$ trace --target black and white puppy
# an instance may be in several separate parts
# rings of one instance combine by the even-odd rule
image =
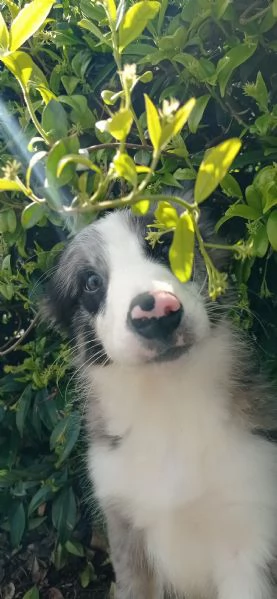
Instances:
[[[212,599],[272,599],[274,594],[269,574],[277,546],[277,456],[275,446],[256,433],[263,404],[267,405],[267,393],[249,367],[250,356],[224,319],[210,319],[210,309],[205,286],[205,269],[196,256],[193,281],[182,285],[171,272],[168,261],[169,239],[151,249],[145,240],[146,226],[154,218],[137,218],[127,211],[116,211],[108,214],[79,233],[63,253],[49,289],[48,306],[54,319],[69,330],[74,341],[82,391],[87,403],[87,422],[91,441],[88,456],[88,468],[107,521],[112,558],[116,575],[116,599],[160,599],[164,596]]]

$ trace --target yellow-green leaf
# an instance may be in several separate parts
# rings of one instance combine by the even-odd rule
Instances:
[[[187,282],[190,279],[192,272],[194,256],[194,228],[193,221],[189,213],[184,213],[179,219],[175,230],[172,244],[169,251],[170,266],[175,276],[183,283]]]
[[[127,46],[141,34],[147,25],[149,21],[153,19],[157,14],[160,8],[160,2],[153,0],[141,0],[130,7],[124,16],[119,28],[119,51],[122,52],[126,46]]]
[[[144,93],[146,111],[147,121],[147,126],[149,134],[150,139],[155,151],[159,149],[160,145],[161,131],[161,126],[159,117],[158,112],[156,108],[151,100],[146,93],[145,95]]]
[[[44,75],[40,69],[35,64],[30,56],[26,53],[21,51],[17,51],[7,56],[0,58],[5,65],[12,73],[17,79],[23,88],[25,89],[29,86],[30,82],[47,87],[47,82]]]
[[[107,121],[108,125],[107,128],[109,132],[113,137],[119,141],[124,141],[129,133],[133,122],[133,118],[131,110],[127,109],[122,109],[115,113],[112,118]]]
[[[0,47],[1,51],[7,51],[7,50],[9,46],[9,33],[4,19],[2,13],[0,13]]]
[[[274,210],[269,216],[267,223],[267,232],[268,238],[272,248],[276,251],[277,251],[277,210]]]
[[[176,208],[166,201],[160,201],[157,208],[155,211],[155,216],[158,222],[164,225],[168,228],[176,227],[176,226],[178,222],[178,214]]]
[[[10,51],[13,52],[17,50],[21,46],[36,32],[46,19],[55,1],[56,0],[33,0],[33,1],[25,5],[15,18],[11,25],[10,32]]]
[[[104,0],[104,4],[106,11],[108,14],[108,15],[112,21],[116,21],[116,5],[114,0]]]
[[[16,17],[20,9],[12,0],[5,0],[5,3],[9,10],[10,14],[13,20]]]
[[[57,173],[57,177],[60,177],[64,169],[68,164],[73,163],[84,166],[85,167],[90,170],[92,170],[96,172],[100,175],[102,175],[101,170],[98,166],[91,162],[91,160],[85,156],[80,154],[68,154],[58,162]]]
[[[191,98],[185,105],[178,109],[172,120],[163,127],[161,133],[160,146],[163,147],[167,144],[172,137],[178,135],[183,127],[187,121],[195,105],[196,101],[194,98]]]
[[[131,206],[132,212],[136,215],[141,216],[145,215],[148,211],[150,207],[150,200],[146,199],[142,200]]]
[[[0,191],[22,191],[22,190],[20,186],[16,181],[4,178],[0,178]]]
[[[234,159],[238,153],[241,147],[241,141],[237,137],[223,142],[210,150],[206,154],[201,164],[197,175],[195,187],[195,201],[199,204],[205,200],[216,188],[225,176],[229,169]]]
[[[113,161],[116,173],[118,176],[123,178],[129,182],[136,188],[137,182],[137,177],[136,166],[131,157],[124,153],[121,153],[116,155]]]

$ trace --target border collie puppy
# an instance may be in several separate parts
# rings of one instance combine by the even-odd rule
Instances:
[[[116,599],[159,599],[166,597],[216,599],[272,599],[274,595],[271,571],[277,544],[277,456],[275,446],[261,434],[263,405],[268,406],[268,393],[256,374],[251,372],[249,348],[233,333],[225,318],[214,318],[214,310],[207,296],[205,268],[196,254],[193,281],[182,285],[171,272],[168,260],[169,238],[151,249],[145,240],[148,224],[153,222],[153,216],[137,218],[126,210],[112,212],[87,227],[71,241],[62,256],[48,291],[48,312],[56,322],[68,329],[76,347],[76,365],[80,371],[81,394],[85,396],[90,447],[87,458],[89,472],[107,521],[111,555],[116,575]]]

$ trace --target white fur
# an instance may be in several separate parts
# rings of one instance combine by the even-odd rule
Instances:
[[[106,368],[95,366],[91,371],[91,385],[98,398],[110,434],[125,437],[122,443],[115,451],[98,444],[89,451],[89,467],[99,497],[104,504],[117,504],[137,528],[145,530],[148,554],[161,580],[170,585],[177,593],[222,599],[268,599],[272,597],[267,581],[266,569],[276,550],[277,530],[276,512],[277,494],[276,450],[272,445],[247,431],[233,414],[227,385],[232,359],[232,338],[225,328],[211,332],[205,309],[197,289],[192,285],[181,285],[166,268],[149,261],[144,257],[134,234],[128,231],[120,215],[115,214],[100,222],[99,228],[107,241],[111,277],[105,309],[96,319],[97,333],[113,363]],[[196,341],[189,353],[171,363],[144,363],[149,354],[126,325],[126,315],[131,301],[136,294],[153,289],[167,289],[176,294],[183,304],[186,317],[193,323]]]

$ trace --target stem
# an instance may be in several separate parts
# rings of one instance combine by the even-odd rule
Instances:
[[[30,98],[29,94],[26,89],[23,89],[23,93],[25,102],[29,113],[35,127],[40,135],[49,146],[49,142],[48,138],[40,124],[37,118]]]

